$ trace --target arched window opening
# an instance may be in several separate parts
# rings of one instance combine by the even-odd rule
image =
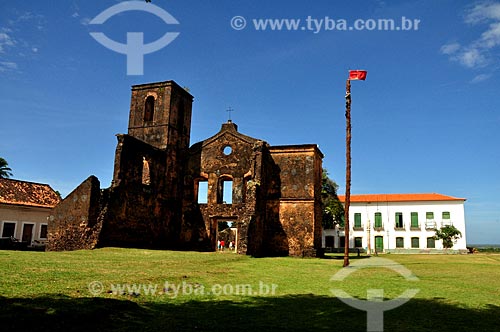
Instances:
[[[142,174],[142,184],[145,185],[150,185],[151,183],[150,171],[149,162],[145,159],[147,158],[143,157]]]
[[[220,204],[232,204],[233,188],[233,182],[232,178],[228,177],[222,177],[219,181],[218,188],[217,203]]]
[[[199,204],[207,204],[208,202],[208,183],[207,179],[199,179],[195,184],[196,188],[195,189],[195,196],[196,194],[195,201]]]
[[[154,108],[155,100],[153,96],[148,96],[146,99],[145,103],[144,114],[144,120],[145,122],[149,122],[153,121],[154,115]]]

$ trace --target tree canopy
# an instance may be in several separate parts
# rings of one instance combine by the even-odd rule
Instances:
[[[8,178],[13,175],[12,174],[11,170],[12,171],[10,167],[8,167],[8,163],[4,158],[0,157],[0,178]]]
[[[344,210],[343,206],[338,197],[337,193],[338,185],[332,180],[328,177],[328,173],[327,169],[323,169],[322,180],[322,188],[321,193],[323,213],[322,224],[324,229],[330,229],[334,228],[335,224],[342,224],[343,220]]]
[[[461,233],[455,226],[451,225],[446,225],[448,226],[445,226],[440,229],[436,229],[436,234],[434,237],[435,239],[444,241],[443,242],[443,247],[447,249],[452,248],[454,244],[458,239],[462,237]]]

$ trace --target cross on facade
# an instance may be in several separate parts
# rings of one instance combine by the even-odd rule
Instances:
[[[233,111],[235,110],[230,107],[227,107],[229,108],[225,111],[228,112],[228,122],[232,122],[231,117],[231,112],[235,112]]]

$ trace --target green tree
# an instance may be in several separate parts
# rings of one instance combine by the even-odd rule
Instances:
[[[447,249],[452,248],[454,244],[458,239],[462,237],[461,233],[455,226],[451,225],[446,225],[448,226],[445,226],[440,229],[436,229],[436,234],[434,237],[435,239],[444,241],[443,242],[443,247]]]
[[[339,199],[337,193],[338,185],[332,180],[328,177],[328,173],[327,169],[323,169],[322,180],[322,185],[321,194],[323,214],[322,223],[323,228],[328,229],[334,228],[335,224],[342,224],[343,222],[344,209],[342,204]]]
[[[8,162],[4,159],[1,156],[0,158],[0,178],[8,178],[11,176],[12,176],[11,168],[8,167]]]

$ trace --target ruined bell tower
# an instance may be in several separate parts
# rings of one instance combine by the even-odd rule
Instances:
[[[159,149],[164,150],[168,148],[179,149],[185,149],[189,148],[189,142],[191,122],[192,103],[193,97],[183,88],[178,85],[173,81],[167,81],[154,83],[137,85],[132,86],[130,113],[129,118],[128,135],[136,138]]]

